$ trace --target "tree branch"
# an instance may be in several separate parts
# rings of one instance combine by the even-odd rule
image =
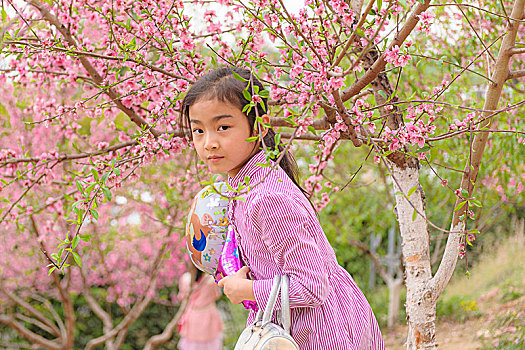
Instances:
[[[525,70],[521,70],[517,71],[513,71],[509,72],[508,76],[507,76],[506,80],[515,79],[523,77],[525,77]],[[525,54],[525,51],[524,52]]]
[[[456,265],[459,252],[459,244],[465,228],[464,221],[460,221],[460,217],[466,215],[467,205],[465,205],[459,210],[455,211],[452,219],[451,228],[444,253],[438,270],[430,282],[435,291],[434,296],[436,299],[441,294],[451,277]],[[491,78],[497,84],[489,84],[485,97],[484,110],[491,111],[496,110],[500,99],[503,86],[509,74],[509,62],[512,55],[511,50],[515,45],[519,23],[511,20],[507,26],[507,32],[502,42],[494,68],[494,72]],[[473,189],[476,182],[484,150],[490,133],[476,133],[473,139],[471,149],[471,154],[465,168],[461,183],[461,188],[467,190],[469,197],[472,195]],[[510,18],[513,19],[521,19],[524,13],[525,0],[516,0]],[[486,118],[479,129],[489,128],[492,120],[489,116],[491,112],[484,112],[482,116]],[[456,209],[460,202],[467,199],[458,197],[454,206]]]
[[[20,313],[16,313],[15,315],[17,319],[19,319],[27,323],[33,324],[46,332],[55,336],[60,336],[59,332],[58,334],[51,328],[46,325],[42,322],[36,319],[27,316]]]
[[[128,108],[122,104],[117,93],[112,88],[108,87],[104,91],[116,105],[123,112],[137,125],[141,128],[145,128],[151,132],[156,137],[160,136],[162,132],[153,128],[141,117],[132,109]],[[51,13],[41,4],[35,0],[32,0],[28,2],[37,9],[41,14],[50,24],[54,25],[71,47],[77,48],[77,43],[67,28],[61,24],[57,17]],[[101,86],[104,85],[103,79],[85,56],[81,56],[79,59],[81,63],[95,83]]]
[[[153,350],[157,346],[165,343],[170,340],[179,321],[186,309],[189,298],[189,294],[188,297],[183,300],[177,312],[172,319],[165,328],[162,333],[153,336],[149,338],[143,350]]]
[[[156,66],[154,66],[146,62],[137,60],[132,58],[127,58],[116,56],[110,56],[96,53],[92,52],[75,50],[68,50],[67,48],[57,47],[51,46],[53,47],[45,47],[49,50],[58,52],[62,52],[79,57],[88,57],[112,61],[126,62],[126,61],[134,63],[138,65],[143,66],[153,71],[156,71],[172,78],[177,79],[185,80],[190,83],[194,83],[194,81],[185,77],[178,75]],[[34,48],[38,48],[41,46],[32,43],[28,43],[23,41],[5,41],[5,44],[9,44],[22,45],[29,46]],[[53,73],[56,74],[64,74],[69,75],[66,73]]]
[[[102,344],[108,340],[123,333],[120,332],[126,332],[129,327],[143,312],[149,304],[153,297],[157,282],[158,274],[160,267],[160,263],[166,247],[165,243],[161,249],[160,249],[152,268],[151,277],[149,284],[141,299],[137,299],[137,301],[131,310],[117,326],[110,331],[99,337],[93,339],[88,342],[84,350],[91,350],[95,347]]]
[[[13,329],[18,332],[18,334],[29,341],[33,344],[37,344],[45,347],[51,350],[61,350],[63,349],[61,345],[55,341],[49,340],[25,328],[22,324],[18,322],[11,316],[4,315],[0,315],[0,324],[3,324]]]
[[[67,160],[72,160],[86,158],[103,154],[115,151],[122,148],[128,147],[132,147],[138,145],[138,141],[134,140],[135,141],[129,141],[112,146],[103,149],[98,151],[91,152],[87,152],[75,154],[65,154],[60,156],[56,159],[51,160],[56,160],[60,162]],[[18,163],[37,162],[41,160],[40,158],[36,157],[30,157],[26,158],[12,158],[0,163],[0,166],[7,164]]]
[[[375,79],[386,66],[384,54],[379,57],[368,71],[364,75],[348,88],[343,91],[342,100],[345,101],[356,95]],[[423,4],[418,2],[414,11],[407,20],[407,21],[396,36],[390,45],[387,50],[389,50],[396,45],[401,46],[408,36],[413,31],[419,20],[418,14],[419,15],[430,7],[430,0],[425,0]]]
[[[65,331],[65,327],[62,320],[56,311],[48,300],[36,294],[32,294],[32,298],[41,302],[49,311],[53,316],[60,330],[61,335]]]
[[[83,295],[88,305],[96,316],[102,321],[103,325],[103,333],[105,334],[109,332],[113,327],[113,321],[110,314],[105,311],[98,303],[91,293],[90,289],[86,282],[86,278],[84,273],[83,268],[80,268],[80,272],[83,284]],[[107,349],[113,349],[113,344],[112,340],[107,340]]]
[[[358,248],[365,253],[369,255],[372,260],[373,260],[376,271],[382,278],[388,286],[394,282],[394,278],[387,273],[382,264],[378,255],[372,252],[365,244],[360,241],[356,240],[348,240],[348,244]]]
[[[511,47],[513,48],[509,48],[508,51],[509,55],[511,55],[524,54],[525,52],[525,48],[521,48]]]
[[[51,330],[53,330],[49,333],[59,338],[61,334],[59,328],[29,303],[25,301],[19,297],[15,294],[8,291],[0,284],[0,292],[4,293],[11,301],[23,308],[31,315],[35,317]]]

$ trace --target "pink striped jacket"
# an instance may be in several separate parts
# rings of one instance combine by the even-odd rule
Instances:
[[[360,350],[365,349],[376,350],[385,349],[378,325],[369,303],[348,272],[338,264],[335,254],[322,229],[314,211],[308,200],[280,167],[274,171],[256,164],[265,162],[265,154],[261,151],[251,158],[235,177],[229,179],[229,183],[235,188],[249,176],[250,186],[265,180],[243,195],[246,201],[236,200],[230,202],[228,213],[231,222],[234,226],[241,256],[245,265],[250,268],[254,281],[253,288],[257,304],[262,308],[266,306],[271,288],[273,276],[286,274],[290,275],[290,301],[292,321],[291,334],[302,350]],[[247,323],[254,322],[255,311],[250,311]],[[280,307],[279,299],[276,308]]]

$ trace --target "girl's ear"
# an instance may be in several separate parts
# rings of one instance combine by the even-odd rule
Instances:
[[[270,122],[270,116],[267,114],[265,114],[261,117],[264,124],[269,124]],[[262,129],[262,137],[264,138],[268,132],[269,128],[263,126]]]

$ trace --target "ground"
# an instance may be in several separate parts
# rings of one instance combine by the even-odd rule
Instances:
[[[468,278],[459,273],[455,276],[438,301],[438,320],[436,324],[436,335],[440,350],[469,350],[476,349],[525,350],[525,236],[523,231],[503,242],[494,245],[489,254],[485,254],[477,261]],[[403,345],[406,339],[407,328],[404,324],[390,329],[383,329],[383,333],[387,350],[406,349]]]
[[[440,350],[466,350],[499,348],[504,349],[525,349],[523,342],[523,334],[525,327],[525,296],[502,304],[493,302],[499,295],[495,295],[492,300],[484,301],[478,301],[482,314],[462,321],[458,320],[440,320],[437,324],[437,339]],[[406,339],[407,325],[387,329],[383,331],[387,350],[398,350],[405,349],[404,343]],[[508,340],[503,342],[504,338]]]

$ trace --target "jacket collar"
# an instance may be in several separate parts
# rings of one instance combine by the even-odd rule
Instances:
[[[233,189],[238,189],[240,184],[244,184],[247,176],[249,177],[249,184],[254,184],[262,179],[267,170],[269,170],[269,167],[263,167],[262,164],[267,164],[265,152],[261,150],[252,157],[241,169],[234,177],[228,177],[228,182]],[[274,162],[270,162],[272,166]]]

